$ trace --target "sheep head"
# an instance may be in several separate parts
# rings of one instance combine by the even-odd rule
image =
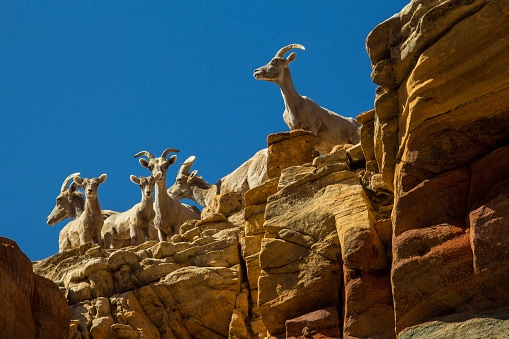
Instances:
[[[192,199],[193,195],[191,188],[194,181],[197,177],[197,169],[190,174],[190,169],[196,158],[195,156],[189,156],[184,162],[181,166],[179,170],[174,185],[167,192],[178,199],[183,199],[185,198]]]
[[[275,82],[281,85],[284,81],[285,71],[288,70],[288,66],[296,57],[296,53],[292,52],[288,57],[289,58],[284,58],[284,54],[289,51],[296,48],[300,49],[305,50],[305,47],[299,44],[291,44],[280,49],[270,61],[265,65],[257,69],[255,69],[254,74],[255,79],[268,81]]]
[[[154,176],[144,177],[137,177],[133,175],[130,176],[130,180],[134,183],[140,186],[142,193],[145,198],[150,199],[152,196],[154,189],[155,182],[161,178],[162,174],[163,173],[159,172]]]
[[[166,158],[169,153],[174,152],[179,152],[179,150],[171,148],[165,149],[160,157],[156,158],[150,152],[146,151],[141,151],[134,155],[135,158],[146,155],[147,159],[141,158],[139,160],[140,165],[144,167],[149,169],[154,177],[156,176],[159,171],[162,174],[157,181],[166,181],[166,173],[168,169],[176,160],[177,156],[173,155],[167,159]]]
[[[76,184],[83,188],[84,191],[87,199],[91,199],[97,197],[98,186],[104,182],[105,182],[107,176],[106,174],[102,174],[97,178],[82,178],[78,175],[74,176],[74,180]]]
[[[74,181],[67,187],[69,183],[74,176],[79,176],[80,173],[73,173],[66,178],[63,183],[59,194],[56,198],[55,206],[48,216],[46,221],[48,225],[53,226],[57,223],[69,217],[73,219],[77,217],[83,210],[84,204],[84,199],[81,192],[77,192],[78,186]]]

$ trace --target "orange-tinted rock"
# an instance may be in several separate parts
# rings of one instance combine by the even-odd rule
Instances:
[[[449,223],[457,225],[464,225],[467,208],[468,191],[470,184],[470,173],[468,169],[464,168],[442,174],[433,178],[424,180],[407,192],[400,192],[404,188],[401,183],[398,187],[399,194],[396,195],[393,215],[394,233],[396,236],[410,229],[422,228],[445,223]]]
[[[0,237],[0,292],[0,338],[68,338],[69,334],[70,311],[63,294],[53,282],[37,275],[32,272],[32,264],[19,248],[15,242],[9,239]]]
[[[350,270],[345,267],[344,319],[343,338],[385,338],[389,339],[395,337],[394,324],[394,312],[392,300],[391,285],[389,272],[374,273],[355,270]]]
[[[312,132],[301,130],[293,130],[295,131],[283,132],[269,135],[267,139],[268,148],[267,171],[268,178],[275,178],[280,176],[282,170],[287,167],[301,165],[312,161],[315,154],[315,143],[316,137]]]
[[[496,269],[499,267],[509,265],[509,234],[508,230],[509,222],[509,179],[497,185],[485,196],[483,205],[470,212],[470,231],[471,243],[474,256],[474,268],[476,272],[489,268]]]
[[[341,336],[340,331],[340,321],[338,312],[333,306],[325,309],[314,311],[296,318],[292,319],[286,321],[286,338],[289,339],[310,338],[321,338],[319,339],[338,338]]]

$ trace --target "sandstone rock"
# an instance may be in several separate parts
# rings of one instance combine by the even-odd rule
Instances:
[[[245,194],[245,203],[246,207],[258,205],[265,204],[269,196],[276,193],[278,184],[278,178],[274,178],[266,181],[266,182],[259,186],[249,190]]]
[[[374,219],[369,202],[356,175],[348,171],[338,171],[337,158],[332,155],[328,158],[332,163],[321,163],[320,168],[305,166],[301,170],[297,167],[284,169],[280,181],[281,190],[269,197],[266,208],[264,228],[266,232],[259,258],[262,271],[258,281],[258,305],[265,325],[272,336],[284,332],[284,321],[307,312],[338,304],[342,268],[338,261],[339,257],[347,266],[367,270],[387,270],[388,266],[384,248],[374,230]],[[334,291],[329,286],[335,286]]]
[[[494,187],[485,197],[485,203],[476,209],[470,212],[470,236],[474,259],[473,263],[475,272],[490,268],[495,269],[501,266],[507,266],[509,258],[509,232],[507,232],[507,225],[509,225],[509,178]]]
[[[315,338],[338,338],[341,336],[340,331],[340,322],[337,310],[333,306],[322,310],[318,310],[296,318],[292,319],[286,321],[286,339],[296,339],[304,337],[306,338],[310,337]]]
[[[408,191],[397,194],[395,198],[395,203],[393,216],[394,234],[398,235],[410,229],[426,227],[446,223],[463,226],[466,214],[470,176],[469,170],[465,168],[460,169],[442,174],[434,178],[423,180],[420,184]]]
[[[441,317],[436,320],[410,327],[402,331],[399,336],[400,339],[425,338],[430,339],[457,338],[505,338],[509,332],[509,314],[506,312],[496,312],[498,313],[478,314],[466,314]]]
[[[0,291],[0,333],[3,338],[67,338],[69,334],[70,313],[63,295],[55,284],[49,280],[37,275],[32,272],[32,264],[19,248],[15,242],[0,236]]]
[[[301,130],[269,135],[267,169],[270,180],[242,195],[230,194],[217,196],[213,204],[202,211],[202,219],[184,223],[170,242],[150,242],[116,251],[86,244],[34,264],[35,271],[58,284],[59,289],[47,290],[48,280],[25,273],[33,268],[25,259],[4,266],[0,260],[0,282],[21,301],[14,306],[11,298],[2,298],[0,328],[28,337],[65,314],[53,303],[64,291],[72,313],[68,330],[71,338],[141,338],[232,338],[301,337],[384,338],[437,338],[457,336],[501,337],[508,331],[507,318],[509,266],[508,261],[507,211],[509,206],[509,74],[506,65],[509,54],[509,10],[503,0],[415,1],[374,29],[366,42],[372,65],[372,78],[377,85],[374,109],[357,116],[362,125],[360,145],[336,146],[330,154],[318,156],[314,150],[315,135]],[[27,324],[18,330],[7,311],[19,307]],[[17,273],[5,279],[5,266]]]
[[[366,161],[363,151],[362,146],[359,142],[359,144],[347,148],[346,153],[347,153],[350,166],[352,169],[356,169],[364,166],[365,164],[365,159]]]
[[[394,338],[394,311],[392,301],[391,285],[389,272],[380,273],[362,272],[355,270],[344,268],[345,279],[344,312],[344,317],[343,338]]]
[[[476,283],[473,276],[472,259],[472,252],[468,236],[460,228],[449,225],[442,225],[429,229],[422,229],[407,231],[394,239],[393,248],[392,285],[394,296],[394,303],[397,333],[406,327],[421,323],[440,315],[447,314],[464,302],[461,298],[456,297],[458,293],[468,300],[468,295],[473,292],[472,285]]]
[[[428,321],[437,316],[459,312],[502,307],[508,295],[499,287],[506,273],[504,262],[508,240],[500,231],[505,219],[505,188],[495,186],[507,178],[508,164],[506,160],[509,120],[508,71],[504,61],[508,56],[508,10],[503,1],[413,1],[402,11],[375,28],[366,41],[373,68],[372,79],[381,86],[376,92],[374,126],[374,153],[384,182],[396,194],[392,222],[394,231],[392,273],[397,333],[406,327]],[[486,283],[491,286],[490,290],[477,288]]]
[[[301,165],[312,161],[315,154],[314,146],[316,137],[314,134],[308,131],[300,130],[293,130],[295,131],[283,132],[269,135],[267,139],[268,148],[267,171],[268,178],[276,178],[280,176],[282,170],[288,167]]]

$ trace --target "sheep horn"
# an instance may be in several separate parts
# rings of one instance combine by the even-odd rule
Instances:
[[[282,48],[276,53],[275,57],[283,57],[285,53],[291,50],[292,49],[298,48],[304,50],[305,50],[305,47],[303,45],[297,44],[291,44]]]
[[[134,155],[134,158],[136,158],[144,155],[145,156],[150,159],[154,159],[155,158],[150,152],[146,151],[141,151]]]
[[[61,188],[61,192],[64,192],[67,188],[67,186],[70,181],[70,180],[74,178],[74,176],[80,175],[80,172],[75,172],[77,173],[70,174],[64,181]]]
[[[169,153],[174,152],[180,152],[179,150],[172,148],[168,148],[164,150],[161,156],[162,158],[166,159],[166,157]]]
[[[195,160],[196,157],[193,155],[189,157],[188,157],[181,166],[178,172],[178,175],[182,174],[189,175],[190,173],[190,169]]]

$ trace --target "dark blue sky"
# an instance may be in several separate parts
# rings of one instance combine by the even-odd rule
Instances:
[[[45,222],[65,177],[74,172],[81,172],[83,177],[95,177],[107,173],[109,179],[98,189],[101,208],[124,211],[140,200],[140,189],[129,181],[129,174],[149,175],[132,156],[140,150],[147,150],[158,156],[167,147],[181,149],[176,163],[168,172],[168,187],[178,170],[178,164],[191,155],[196,155],[195,169],[212,184],[233,170],[266,145],[266,135],[288,130],[282,119],[283,101],[277,85],[253,79],[253,70],[269,61],[279,48],[291,43],[304,44],[306,51],[297,50],[297,58],[290,67],[297,91],[339,114],[352,117],[373,107],[375,86],[370,79],[371,66],[365,48],[365,38],[374,27],[402,9],[408,1],[358,1],[101,1],[0,1],[0,113],[2,117],[0,143],[3,159],[1,169],[0,235],[13,239],[33,261],[44,258],[58,252],[58,233],[67,221],[50,228]]]

